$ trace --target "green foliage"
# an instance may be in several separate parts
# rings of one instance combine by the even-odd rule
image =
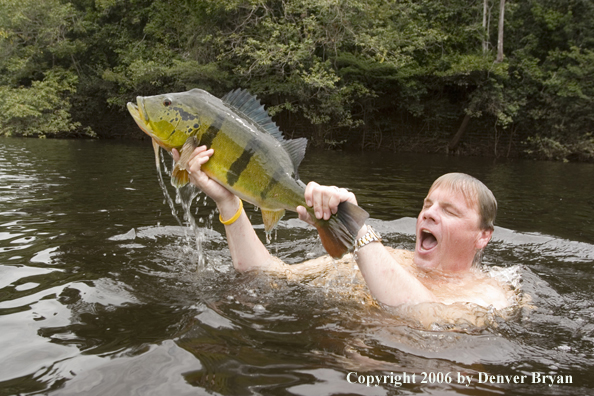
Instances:
[[[72,121],[70,113],[70,105],[67,95],[76,89],[77,77],[72,73],[57,69],[48,72],[42,80],[33,81],[30,87],[22,87],[14,88],[7,86],[0,86],[0,134],[8,136],[35,136],[44,137],[77,130],[81,125]],[[87,129],[83,132],[90,136],[94,136],[93,132]]]
[[[591,148],[591,135],[594,131],[594,54],[591,49],[594,42],[594,25],[592,21],[594,6],[590,1],[575,0],[566,2],[533,1],[519,3],[516,11],[524,16],[522,23],[512,23],[510,31],[516,47],[510,60],[510,79],[504,88],[520,99],[521,104],[513,121],[525,132],[527,147],[524,152],[532,158],[547,159],[576,159],[592,161]]]
[[[540,159],[592,160],[590,152],[594,121],[594,4],[589,0],[544,0],[506,1],[504,62],[496,62],[498,2],[489,0],[489,29],[483,28],[483,0],[229,0],[64,0],[32,1],[0,0],[0,127],[3,134],[58,136],[83,135],[92,129],[106,137],[135,135],[124,105],[135,97],[201,87],[219,96],[236,87],[244,87],[260,97],[286,130],[298,129],[316,145],[378,147],[387,141],[448,142],[458,129],[465,115],[471,116],[475,133],[484,143],[497,145],[501,136],[513,136],[517,153]],[[368,136],[393,136],[366,141]]]
[[[542,137],[538,135],[529,137],[524,143],[525,147],[525,152],[532,158],[544,160],[560,160],[566,162],[570,160],[576,160],[581,161],[594,162],[594,138],[590,132],[573,141],[560,141],[554,138],[548,137]]]
[[[81,28],[77,22],[72,4],[63,4],[58,1],[2,0],[0,4],[0,134],[4,135],[43,136],[70,133],[78,129],[81,125],[71,120],[69,96],[77,89],[78,78],[75,73],[62,67],[66,58],[70,64],[70,58],[84,47],[84,43],[69,38],[67,34]],[[87,128],[81,132],[91,136],[92,132]]]
[[[67,37],[68,32],[80,28],[73,14],[73,7],[69,4],[62,4],[56,0],[43,1],[25,0],[1,0],[0,5],[0,71],[0,83],[14,85],[26,83],[39,77],[41,70],[58,66],[61,60],[70,56],[80,50],[85,45],[77,40],[72,40]]]

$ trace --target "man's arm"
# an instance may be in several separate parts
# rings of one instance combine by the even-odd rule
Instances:
[[[385,248],[380,242],[372,242],[359,249],[356,253],[356,261],[372,295],[382,303],[393,306],[409,303],[431,302],[436,301],[435,296],[412,274],[407,271]],[[327,219],[332,215],[336,213],[340,202],[347,201],[357,205],[355,194],[336,187],[321,186],[311,181],[307,186],[305,193],[306,203],[314,208],[315,217]],[[300,206],[297,210],[300,219],[312,224],[312,220],[305,208]],[[364,236],[368,229],[364,225],[359,232],[357,238]]]
[[[436,299],[432,292],[425,287],[414,275],[409,272],[389,253],[381,242],[372,242],[358,249],[355,255],[357,263],[372,295],[379,301],[387,305],[394,306],[409,303],[434,302]],[[356,238],[362,238],[367,233],[367,226],[363,226]]]
[[[239,217],[233,223],[225,225],[225,231],[234,267],[240,272],[258,268],[267,268],[276,264],[269,252],[259,239],[245,212],[241,207],[239,198],[201,171],[201,167],[214,153],[214,149],[208,149],[203,145],[194,150],[188,162],[188,170],[191,183],[198,187],[207,195],[214,200],[224,221],[231,219],[241,210]],[[179,153],[173,149],[174,160],[179,160]]]

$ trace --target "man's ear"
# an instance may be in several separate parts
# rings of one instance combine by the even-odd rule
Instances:
[[[481,230],[480,233],[479,237],[476,242],[476,248],[480,250],[482,250],[488,244],[491,239],[493,233],[493,229],[488,229],[484,230]]]

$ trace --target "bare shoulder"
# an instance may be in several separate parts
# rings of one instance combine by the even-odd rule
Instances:
[[[512,303],[512,297],[513,293],[509,287],[492,278],[489,277],[479,272],[471,274],[463,279],[453,282],[446,286],[444,286],[440,292],[435,293],[442,303],[448,304],[457,303],[472,303],[480,306],[484,308],[488,308],[492,307],[499,310],[509,307]]]
[[[513,305],[512,292],[510,288],[487,276],[479,274],[476,278],[471,277],[464,279],[446,281],[438,283],[432,283],[430,288],[434,293],[438,301],[418,304],[411,306],[403,306],[401,309],[406,316],[414,320],[424,328],[431,329],[435,325],[447,325],[450,329],[463,328],[468,325],[482,327],[489,324],[491,320],[488,312],[490,308],[495,308],[500,316],[505,318],[508,312],[506,309]]]
[[[513,299],[512,297],[513,293],[509,286],[503,284],[498,281],[483,274],[481,274],[472,288],[473,296],[477,304],[485,307],[489,307],[491,306],[499,310],[504,309],[510,306]]]

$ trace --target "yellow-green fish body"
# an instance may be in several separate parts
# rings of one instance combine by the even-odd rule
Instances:
[[[153,138],[154,142],[170,152],[173,148],[180,150],[181,157],[172,173],[172,184],[179,188],[189,182],[185,168],[190,152],[200,144],[214,149],[214,154],[201,168],[207,175],[227,188],[242,199],[261,208],[266,231],[270,232],[282,217],[286,209],[294,211],[299,204],[307,208],[304,198],[304,184],[298,179],[297,168],[305,153],[306,139],[286,140],[258,100],[244,90],[234,90],[220,99],[203,90],[196,89],[184,92],[137,98],[137,106],[128,102],[128,109],[140,128]],[[316,224],[326,250],[335,257],[340,257],[354,245],[354,237],[368,216],[367,212],[355,205],[342,203],[337,214],[327,221],[318,220]]]

